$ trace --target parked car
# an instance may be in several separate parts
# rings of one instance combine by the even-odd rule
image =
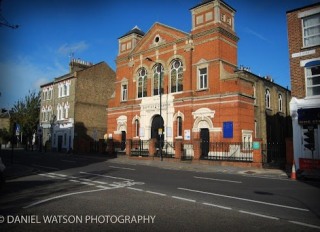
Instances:
[[[2,161],[1,156],[0,159],[0,188],[5,182],[5,176],[4,172],[5,170],[5,166]]]

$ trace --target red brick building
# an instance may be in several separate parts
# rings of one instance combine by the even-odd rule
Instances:
[[[290,103],[290,109],[292,118],[293,132],[293,137],[294,159],[298,169],[304,169],[313,166],[320,168],[320,106],[320,3],[319,3],[291,10],[287,12],[287,20],[290,62],[290,69],[292,92],[292,99]],[[313,149],[308,149],[307,132],[310,132],[314,138]]]
[[[238,142],[251,147],[251,143],[255,138],[255,128],[259,127],[259,135],[266,137],[262,132],[266,130],[265,121],[257,108],[271,111],[273,107],[263,104],[265,92],[273,89],[274,83],[245,71],[239,71],[237,57],[237,43],[239,39],[236,34],[234,24],[235,10],[222,0],[205,1],[190,9],[192,23],[192,27],[189,33],[180,30],[157,22],[145,33],[136,27],[118,39],[119,45],[119,50],[116,62],[116,71],[115,94],[108,104],[107,115],[108,124],[107,136],[115,141],[122,142],[124,150],[126,142],[140,140],[146,141],[152,139],[169,143],[181,141],[185,144],[192,144],[196,141],[233,143]],[[213,155],[212,148],[204,148],[202,143],[202,155],[207,156]],[[285,97],[287,89],[276,87],[273,91],[281,91]],[[271,93],[278,97],[279,92]],[[256,100],[260,94],[262,99]],[[275,97],[271,102],[277,102]],[[256,90],[263,91],[257,94]],[[279,112],[275,110],[272,114]]]
[[[116,62],[116,81],[114,98],[109,101],[108,108],[108,137],[119,141],[129,139],[137,139],[148,140],[152,138],[159,138],[159,128],[163,128],[163,138],[167,141],[173,141],[178,138],[188,141],[199,139],[211,141],[242,142],[251,142],[253,138],[254,125],[253,88],[253,82],[234,75],[234,71],[237,67],[237,44],[238,38],[234,29],[234,20],[235,10],[225,2],[216,0],[202,3],[191,9],[192,28],[190,34],[156,22],[146,34],[136,27],[119,38],[119,52]]]

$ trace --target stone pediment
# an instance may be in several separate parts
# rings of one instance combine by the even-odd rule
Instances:
[[[169,44],[179,43],[180,42],[188,39],[189,38],[189,34],[185,32],[179,30],[163,24],[157,23],[156,22],[144,36],[130,54],[138,53],[142,51],[145,51],[154,48],[161,47],[162,45]]]

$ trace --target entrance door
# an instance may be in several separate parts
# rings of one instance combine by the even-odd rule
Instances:
[[[157,140],[157,146],[159,149],[160,140],[161,142],[161,146],[163,147],[164,136],[163,133],[161,137],[160,137],[159,133],[159,129],[162,129],[162,133],[164,132],[164,123],[163,119],[160,115],[156,115],[153,119],[151,129],[151,138],[156,138]]]
[[[121,136],[121,149],[122,151],[125,150],[126,144],[126,132],[124,131],[120,132],[122,133]]]
[[[204,128],[200,130],[201,146],[201,152],[202,150],[201,155],[203,157],[207,157],[209,152],[209,144],[210,138],[209,129],[205,128]]]

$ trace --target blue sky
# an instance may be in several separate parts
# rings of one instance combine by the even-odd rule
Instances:
[[[191,32],[191,14],[189,10],[203,0],[147,0],[138,0],[134,1],[124,0],[115,1],[103,0],[80,1],[76,0],[53,0],[49,1],[37,0],[2,0],[1,7],[1,15],[12,24],[20,25],[18,29],[11,29],[0,25],[0,108],[11,108],[19,99],[23,99],[31,91],[38,91],[40,85],[51,81],[56,77],[66,74],[69,69],[68,65],[71,53],[74,53],[74,58],[79,58],[94,63],[105,61],[115,70],[115,61],[118,50],[118,38],[126,33],[136,25],[146,33],[155,22],[159,22],[186,32]],[[253,73],[264,76],[269,75],[279,84],[285,87],[290,85],[289,58],[287,38],[286,11],[318,2],[314,0],[267,0],[263,1],[249,0],[224,0],[236,10],[235,26],[237,35],[240,39],[238,43],[238,65],[243,65],[250,68]]]

